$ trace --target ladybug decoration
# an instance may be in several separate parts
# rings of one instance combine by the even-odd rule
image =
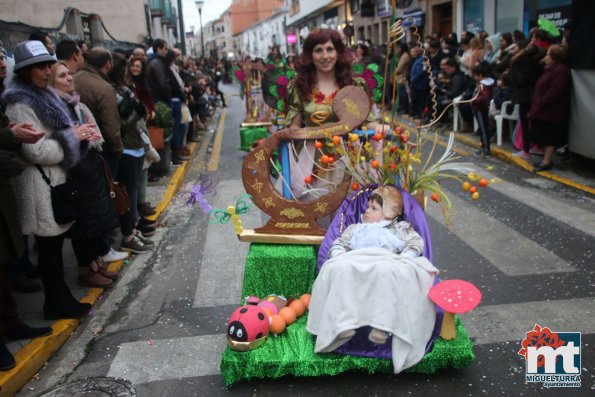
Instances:
[[[267,314],[259,307],[252,305],[247,305],[240,307],[234,311],[227,323],[227,340],[230,348],[239,351],[243,351],[252,350],[258,347],[266,341],[269,331],[269,319]]]

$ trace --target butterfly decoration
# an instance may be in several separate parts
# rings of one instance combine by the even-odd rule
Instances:
[[[191,187],[190,191],[181,192],[174,199],[174,203],[178,197],[185,200],[185,206],[192,207],[199,205],[206,215],[208,214],[213,210],[207,199],[207,197],[216,195],[216,188],[219,182],[208,176],[202,176],[199,181],[199,183]]]
[[[209,224],[227,224],[231,220],[234,226],[234,231],[240,235],[243,230],[240,217],[239,215],[247,213],[249,208],[253,205],[253,197],[248,194],[242,194],[236,201],[235,205],[228,206],[226,210],[212,210],[210,213],[211,220],[209,220]]]

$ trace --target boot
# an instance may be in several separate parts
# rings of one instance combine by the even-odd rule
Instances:
[[[48,320],[69,319],[79,319],[88,313],[92,309],[92,305],[88,303],[79,303],[75,304],[66,305],[61,307],[49,306],[44,303],[44,318]]]
[[[31,327],[26,324],[19,322],[14,328],[6,332],[6,336],[10,339],[18,340],[23,339],[31,339],[45,336],[50,335],[53,331],[51,327]]]
[[[117,280],[120,276],[119,272],[109,271],[106,265],[101,256],[99,256],[96,260],[97,263],[99,267],[98,272],[104,277],[113,280]]]
[[[142,204],[138,205],[138,209],[140,216],[144,217],[151,216],[155,214],[156,214],[156,208],[151,206],[150,203],[147,202]]]
[[[4,342],[0,339],[0,371],[7,371],[15,367],[16,363],[14,358],[10,351],[7,348]]]
[[[185,161],[189,159],[189,157],[182,154],[179,149],[172,149],[172,160],[178,160]]]
[[[112,280],[103,276],[100,272],[99,266],[95,260],[89,264],[89,267],[83,268],[79,268],[79,283],[80,283],[92,288],[104,288],[108,287],[112,284]]]

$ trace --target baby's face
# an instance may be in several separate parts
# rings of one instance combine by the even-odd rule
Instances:
[[[367,208],[364,214],[363,219],[365,223],[375,223],[384,220],[383,211],[382,213],[382,208],[377,202],[373,201],[369,201]]]

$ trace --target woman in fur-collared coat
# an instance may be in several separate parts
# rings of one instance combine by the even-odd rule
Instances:
[[[50,189],[37,166],[40,165],[54,187],[65,182],[68,169],[74,166],[81,157],[80,142],[89,133],[81,128],[75,128],[62,101],[48,87],[52,64],[56,61],[47,52],[41,43],[36,41],[26,41],[15,46],[15,77],[4,93],[3,98],[7,105],[6,114],[10,119],[18,123],[28,123],[36,130],[45,132],[45,136],[35,143],[22,145],[21,154],[28,164],[23,173],[12,180],[22,232],[34,235],[38,244],[39,254],[38,265],[45,291],[44,314],[47,319],[78,318],[86,314],[92,305],[80,303],[73,296],[65,281],[62,253],[65,232],[70,228],[71,224],[58,224],[54,219],[51,201]]]

